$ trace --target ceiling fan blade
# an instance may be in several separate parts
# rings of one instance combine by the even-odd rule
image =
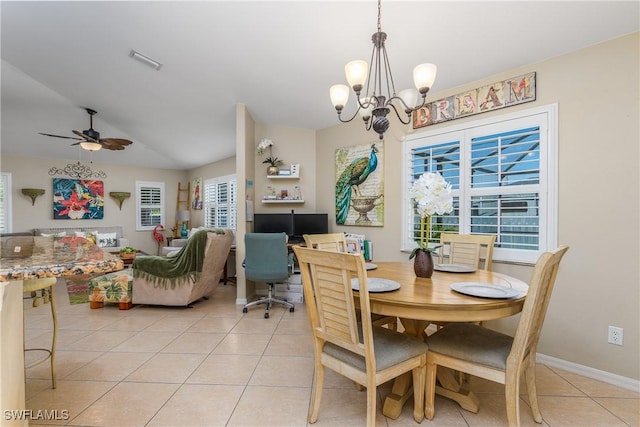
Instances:
[[[92,142],[99,143],[98,141],[88,136],[81,132],[74,130],[72,132],[77,135],[82,137],[84,140]]]
[[[126,139],[116,138],[101,138],[98,142],[109,145],[127,146],[133,143],[132,141]]]
[[[57,135],[45,133],[38,133],[45,136],[60,138],[77,140],[81,140],[81,138],[72,137],[66,136]]]

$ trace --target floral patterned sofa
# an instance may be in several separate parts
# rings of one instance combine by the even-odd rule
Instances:
[[[129,240],[123,237],[123,228],[120,226],[103,226],[101,227],[79,227],[61,228],[57,227],[53,228],[37,228],[33,229],[33,236],[40,236],[44,235],[49,236],[64,236],[72,237],[76,236],[88,238],[94,243],[105,251],[114,252],[118,251],[124,247],[129,246]]]

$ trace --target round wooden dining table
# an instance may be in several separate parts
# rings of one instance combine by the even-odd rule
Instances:
[[[420,278],[415,275],[412,262],[379,262],[370,266],[367,272],[368,278],[383,278],[400,283],[400,289],[388,292],[370,292],[369,297],[372,312],[388,316],[395,316],[399,318],[407,334],[422,338],[426,337],[425,330],[431,322],[476,322],[503,318],[519,313],[522,309],[528,288],[526,283],[516,278],[496,272],[481,270],[465,273],[434,271],[431,278]],[[439,368],[437,393],[457,401],[463,408],[474,412],[478,411],[478,401],[476,396],[466,388],[466,384],[460,384],[453,373]],[[451,289],[451,285],[460,282],[479,282],[486,285],[498,285],[508,287],[519,291],[516,296],[506,299],[476,297],[459,293]],[[383,414],[395,420],[400,414],[402,407],[411,395],[411,375],[403,375],[395,380],[391,393],[386,397],[383,408]],[[354,292],[356,299],[358,294]]]

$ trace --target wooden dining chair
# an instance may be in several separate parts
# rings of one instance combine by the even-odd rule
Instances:
[[[344,233],[330,233],[328,234],[315,234],[311,235],[307,234],[303,235],[306,246],[309,248],[325,250],[337,252],[348,252]],[[385,316],[375,313],[371,314],[374,326],[381,326],[388,325],[389,329],[397,330],[397,318],[392,316]]]
[[[424,403],[425,369],[427,345],[419,339],[385,328],[372,325],[365,264],[362,255],[312,249],[295,246],[294,251],[301,269],[305,303],[313,331],[315,352],[315,367],[310,409],[308,419],[309,423],[315,423],[318,418],[324,379],[324,369],[328,368],[367,388],[367,426],[374,426],[376,416],[377,386],[408,372],[412,372],[414,400],[414,419],[420,423],[424,417]],[[356,306],[352,288],[352,279],[358,280],[359,289],[359,306],[362,315],[360,323],[356,315]]]
[[[441,233],[440,238],[440,245],[438,256],[438,263],[443,263],[447,257],[449,264],[458,264],[469,265],[477,268],[481,268],[481,262],[483,270],[491,270],[492,266],[493,250],[496,238],[496,235],[474,234]]]
[[[530,404],[534,420],[539,424],[543,420],[538,405],[535,380],[535,364],[537,346],[560,261],[569,248],[563,245],[554,251],[543,253],[537,261],[531,277],[527,294],[514,337],[509,336],[472,323],[457,323],[449,324],[428,337],[429,351],[427,357],[427,382],[425,414],[428,419],[432,419],[435,413],[434,402],[436,387],[436,373],[438,366],[446,367],[504,384],[505,390],[507,421],[510,426],[520,426],[519,398],[520,375],[523,370]]]

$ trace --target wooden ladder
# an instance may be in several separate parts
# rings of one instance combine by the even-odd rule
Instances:
[[[182,225],[178,218],[178,213],[185,210],[188,211],[190,210],[190,182],[187,182],[186,188],[182,187],[181,181],[178,184],[177,199],[176,204],[175,237],[179,237]],[[191,228],[190,227],[190,221],[187,221],[187,229]]]

